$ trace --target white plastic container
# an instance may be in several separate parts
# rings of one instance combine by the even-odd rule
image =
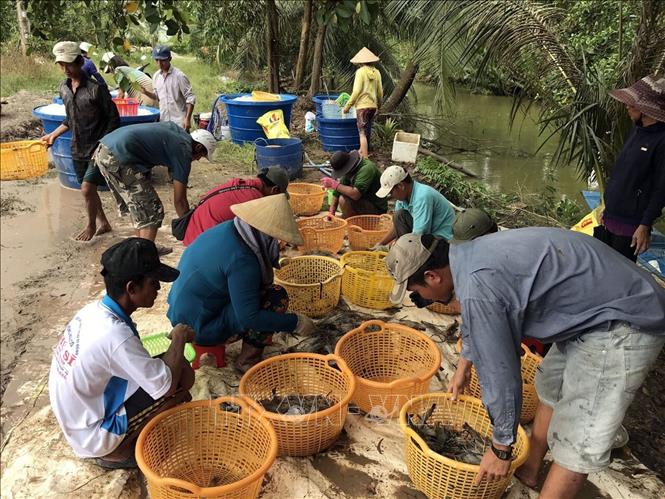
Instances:
[[[414,163],[416,162],[419,146],[421,136],[418,134],[409,133],[401,131],[397,131],[394,138],[392,153],[392,160],[398,162]]]

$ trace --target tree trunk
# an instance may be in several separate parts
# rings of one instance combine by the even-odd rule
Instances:
[[[20,42],[22,55],[25,56],[27,55],[27,43],[30,31],[29,24],[25,7],[23,0],[16,0],[16,6],[18,23],[20,35]]]
[[[388,114],[394,112],[405,97],[410,89],[416,76],[417,72],[419,68],[419,64],[412,58],[407,64],[400,76],[400,78],[389,97],[381,107],[380,112],[383,114]]]
[[[318,26],[314,49],[310,87],[308,95],[311,97],[320,92],[320,83],[323,61],[323,56],[324,42],[326,30],[326,24],[323,23]]]
[[[478,175],[474,172],[459,164],[452,161],[447,158],[428,149],[421,146],[419,148],[419,152],[435,159],[446,166],[461,172],[469,177],[478,178]]]
[[[309,43],[313,0],[305,0],[303,21],[302,25],[299,52],[296,67],[294,87],[296,91],[299,90],[303,83]]]
[[[278,11],[274,0],[266,0],[267,32],[267,54],[269,73],[269,93],[280,93],[279,70],[279,38]]]

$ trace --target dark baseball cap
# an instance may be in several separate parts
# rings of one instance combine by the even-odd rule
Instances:
[[[258,174],[258,177],[267,179],[269,182],[278,187],[281,193],[286,193],[289,183],[289,176],[286,170],[278,166],[274,166],[263,170]]]
[[[131,237],[111,246],[102,254],[101,263],[103,267],[101,274],[119,278],[133,278],[143,276],[152,277],[164,282],[174,282],[181,272],[176,269],[160,262],[157,248],[154,242],[147,239],[136,237]]]

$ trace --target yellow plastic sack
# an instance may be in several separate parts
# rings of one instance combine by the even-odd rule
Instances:
[[[602,202],[601,204],[584,217],[576,224],[571,228],[571,230],[583,233],[588,235],[593,236],[594,228],[601,224],[602,214],[604,210],[604,205]]]
[[[261,116],[256,122],[261,125],[265,134],[268,139],[283,138],[289,138],[290,136],[289,131],[284,122],[284,118],[283,111],[279,109],[268,112]]]
[[[252,96],[253,100],[258,101],[278,101],[281,99],[279,95],[261,91],[252,91]]]

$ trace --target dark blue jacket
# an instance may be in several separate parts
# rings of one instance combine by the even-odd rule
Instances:
[[[631,224],[652,226],[655,219],[660,216],[665,203],[665,123],[659,122],[647,127],[635,125],[629,135],[610,175],[604,196],[605,204],[605,214],[619,221]]]
[[[180,276],[173,284],[168,297],[169,310],[166,315],[174,326],[179,323],[187,324],[195,330],[197,343],[205,345],[220,344],[233,335],[242,333],[249,329],[259,332],[291,332],[297,327],[297,315],[288,313],[284,314],[262,309],[260,300],[261,286],[261,272],[257,258],[236,231],[232,220],[218,225],[202,233],[184,252],[179,263]]]

